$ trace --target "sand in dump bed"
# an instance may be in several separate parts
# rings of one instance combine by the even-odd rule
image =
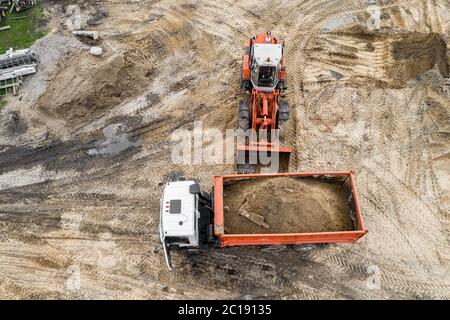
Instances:
[[[346,195],[342,185],[322,181],[289,177],[273,177],[275,178],[243,180],[224,187],[224,214],[225,232],[229,234],[280,233],[293,233],[353,230],[349,209],[346,199]]]

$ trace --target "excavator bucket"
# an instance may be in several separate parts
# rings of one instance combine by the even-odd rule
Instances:
[[[291,152],[291,148],[276,147],[269,143],[263,144],[259,143],[254,145],[242,146],[238,146],[237,151],[237,162],[236,160],[237,168],[237,173],[242,174],[260,173],[279,172],[288,172],[289,166],[289,161]]]

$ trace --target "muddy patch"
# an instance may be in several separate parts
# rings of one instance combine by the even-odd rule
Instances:
[[[125,126],[121,124],[115,124],[107,126],[103,131],[106,139],[96,143],[96,148],[89,149],[87,152],[90,155],[113,155],[118,154],[132,147],[140,146],[144,142],[140,138],[136,140],[131,138],[125,130]]]
[[[19,112],[15,111],[12,111],[8,112],[4,112],[0,114],[0,123],[2,124],[0,127],[1,132],[5,135],[18,135],[23,133],[26,132],[28,127],[26,122],[21,116]]]

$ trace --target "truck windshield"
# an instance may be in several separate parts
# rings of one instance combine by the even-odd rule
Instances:
[[[272,87],[275,85],[276,71],[276,67],[270,66],[260,66],[259,70],[258,85],[258,86],[263,87]]]

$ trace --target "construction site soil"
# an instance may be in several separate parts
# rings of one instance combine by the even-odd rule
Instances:
[[[237,298],[254,299],[450,299],[449,261],[450,163],[450,91],[449,68],[450,10],[449,0],[392,0],[372,1],[350,0],[315,0],[261,1],[235,0],[123,1],[95,0],[42,1],[48,33],[31,47],[39,57],[39,72],[25,79],[19,96],[9,96],[0,111],[0,298],[9,299],[157,299],[233,299]],[[177,164],[172,161],[173,135],[179,128],[191,133],[195,120],[220,132],[236,128],[239,102],[247,96],[239,88],[242,48],[247,38],[268,30],[285,41],[288,88],[284,98],[290,105],[286,144],[292,148],[290,172],[353,170],[367,234],[355,244],[332,244],[306,252],[261,252],[258,247],[212,249],[200,255],[173,253],[173,272],[167,270],[158,232],[159,202],[165,180],[174,177],[196,178],[204,190],[211,189],[214,175],[235,173],[234,165],[209,163]],[[101,39],[97,42],[74,36],[71,31],[79,24],[85,30],[98,31]],[[94,44],[104,49],[101,57],[89,55],[89,49]],[[221,142],[208,140],[203,145],[214,146]]]
[[[347,195],[341,184],[333,184],[317,180],[310,180],[288,177],[276,177],[277,178],[243,180],[224,187],[224,223],[225,233],[236,234],[281,233],[299,233],[353,230],[350,212],[347,202]]]

